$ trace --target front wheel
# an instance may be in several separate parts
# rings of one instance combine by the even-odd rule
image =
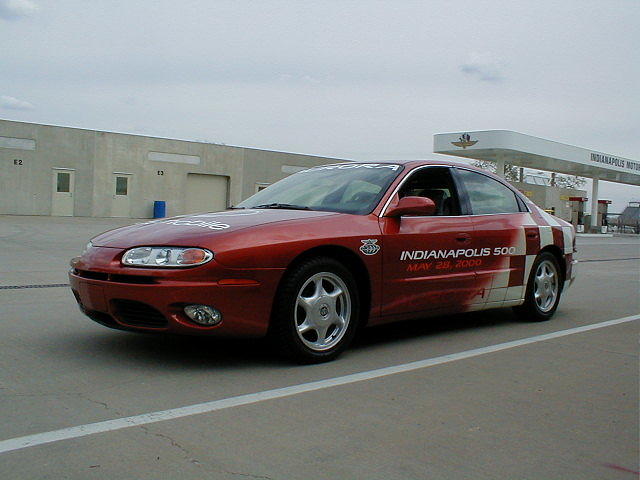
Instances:
[[[531,321],[545,321],[550,319],[555,312],[559,303],[563,285],[563,280],[558,263],[555,256],[548,252],[544,252],[535,259],[528,281],[525,294],[525,302],[520,306],[514,308],[515,312],[524,319]]]
[[[359,316],[359,300],[358,291],[352,274],[340,263],[332,258],[318,257],[300,264],[287,274],[277,295],[272,322],[272,337],[279,351],[303,363],[317,363],[334,359],[345,349],[354,336]]]

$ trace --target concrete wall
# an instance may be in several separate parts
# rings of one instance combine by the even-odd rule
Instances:
[[[114,172],[131,173],[130,181],[131,197],[131,217],[143,218],[151,216],[154,200],[166,200],[168,215],[184,214],[187,173],[199,173],[220,175],[229,177],[230,202],[240,194],[243,171],[243,148],[227,147],[202,143],[102,132],[95,132],[96,144],[94,163],[94,180],[93,209],[90,216],[107,217],[112,215],[110,199],[113,195]],[[199,157],[200,161],[199,165],[149,160],[149,152],[155,152]]]
[[[271,184],[289,175],[307,167],[323,164],[336,162],[341,160],[305,155],[293,154],[270,151],[250,149],[244,149],[244,179],[242,189],[243,200],[256,192],[256,183],[264,183]]]
[[[343,161],[338,159],[169,139],[0,120],[0,214],[51,215],[53,168],[66,168],[75,170],[74,216],[108,217],[114,215],[114,173],[129,174],[129,191],[130,217],[147,218],[152,216],[153,201],[166,200],[168,215],[184,214],[187,174],[194,173],[226,176],[229,180],[228,205],[233,205],[254,193],[256,183],[272,183],[304,167]],[[35,148],[13,148],[35,140]],[[156,157],[177,159],[175,161],[157,161]],[[199,157],[199,165],[181,161],[194,161],[194,157]],[[150,152],[157,152],[151,159]]]
[[[54,168],[72,168],[76,170],[76,186],[75,199],[77,216],[90,216],[93,187],[92,182],[79,182],[78,177],[91,178],[93,174],[94,135],[91,131],[66,129],[58,127],[46,127],[41,125],[0,120],[0,137],[31,139],[35,141],[35,150],[29,150],[0,147],[0,213],[7,213],[29,215],[49,215],[51,211],[52,177]]]

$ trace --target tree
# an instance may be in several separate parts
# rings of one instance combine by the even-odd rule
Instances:
[[[563,188],[567,188],[578,189],[586,184],[586,180],[585,178],[573,175],[567,175],[557,174],[555,180],[556,186]]]
[[[516,182],[520,181],[519,172],[519,167],[509,164],[505,164],[504,169],[504,173],[505,179],[511,182]],[[495,162],[482,160],[476,160],[472,163],[475,167],[495,173],[497,170]]]
[[[584,178],[574,175],[565,175],[556,173],[551,176],[550,180],[552,185],[562,188],[572,188],[577,189],[585,185],[586,181]],[[520,167],[506,163],[504,173],[505,179],[511,182],[520,182]],[[496,163],[494,162],[482,160],[477,160],[473,162],[474,166],[491,172],[496,174]],[[542,172],[538,171],[537,174],[546,175],[546,172]]]

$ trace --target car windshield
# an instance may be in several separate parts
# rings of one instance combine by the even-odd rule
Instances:
[[[364,215],[372,212],[391,183],[402,170],[402,166],[397,164],[369,163],[353,163],[313,167],[297,173],[277,182],[240,203],[235,208],[271,208],[319,210]]]

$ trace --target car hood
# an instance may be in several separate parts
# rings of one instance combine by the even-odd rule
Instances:
[[[303,220],[329,216],[338,214],[334,212],[272,209],[238,209],[219,212],[204,213],[180,216],[144,222],[120,228],[103,233],[93,238],[92,242],[94,246],[116,248],[127,248],[144,245],[199,246],[205,246],[214,238],[246,228],[292,220]]]

